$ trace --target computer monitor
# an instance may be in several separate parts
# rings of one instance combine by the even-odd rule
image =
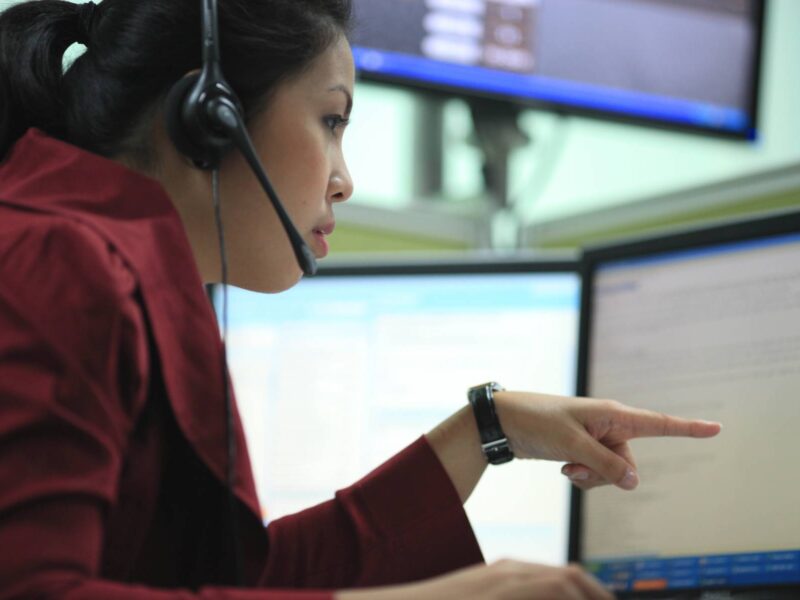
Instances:
[[[578,393],[622,402],[655,411],[722,422],[723,432],[712,440],[648,439],[632,441],[642,483],[634,493],[608,487],[573,494],[569,555],[626,597],[652,597],[664,592],[773,590],[757,598],[800,597],[800,480],[796,475],[800,438],[800,212],[781,215],[588,251],[585,255]]]
[[[740,138],[755,138],[764,10],[765,0],[354,0],[356,23],[352,38],[357,67],[364,78],[445,91],[461,95],[491,98],[556,110]]]
[[[509,388],[564,394],[574,394],[580,285],[575,261],[393,265],[323,268],[320,274],[279,295],[262,295],[231,288],[229,299],[229,363],[250,451],[258,492],[268,521],[330,499],[336,490],[351,484],[465,405],[467,387],[495,379]],[[566,562],[569,495],[557,464],[518,460],[500,468],[490,468],[466,506],[486,559],[513,557],[557,564]]]

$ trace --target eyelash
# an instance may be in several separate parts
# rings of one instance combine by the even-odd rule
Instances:
[[[331,131],[335,133],[337,129],[343,128],[347,126],[350,122],[350,118],[345,118],[339,115],[330,115],[323,118],[326,125]]]

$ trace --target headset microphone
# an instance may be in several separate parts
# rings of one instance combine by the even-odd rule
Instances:
[[[185,76],[170,91],[166,105],[166,121],[168,133],[179,152],[190,158],[199,169],[210,170],[217,169],[226,151],[234,146],[241,152],[264,189],[281,221],[288,237],[299,265],[305,275],[311,276],[316,273],[317,267],[315,257],[292,223],[269,180],[255,150],[245,125],[242,107],[235,93],[225,80],[221,70],[217,2],[213,0],[202,0],[203,46],[203,71]]]

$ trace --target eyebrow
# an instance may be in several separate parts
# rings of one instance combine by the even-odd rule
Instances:
[[[345,115],[349,115],[351,113],[353,105],[353,100],[352,95],[348,89],[343,85],[340,84],[332,87],[327,91],[332,92],[339,91],[344,93],[347,99],[347,105]]]

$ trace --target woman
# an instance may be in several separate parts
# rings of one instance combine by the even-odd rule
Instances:
[[[151,598],[391,599],[396,598],[609,598],[610,594],[577,567],[558,568],[503,561],[486,567],[462,508],[487,466],[469,405],[331,501],[262,527],[246,452],[237,461],[234,511],[229,522],[225,481],[226,449],[219,335],[201,284],[221,280],[210,176],[177,153],[164,129],[164,100],[173,83],[200,66],[200,3],[195,0],[106,0],[97,7],[50,0],[19,3],[0,17],[0,421],[0,598],[138,599]],[[223,72],[240,96],[256,148],[301,235],[321,259],[326,253],[336,205],[353,194],[341,144],[352,103],[354,68],[346,36],[349,14],[348,0],[220,0]],[[638,481],[627,440],[646,435],[714,436],[720,426],[634,410],[614,402],[499,391],[494,395],[498,415],[516,457],[565,461],[564,473],[583,489],[610,483],[631,491]],[[283,291],[296,283],[301,274],[281,226],[244,160],[233,151],[224,157],[220,172],[231,284],[265,292]],[[78,40],[89,49],[62,74],[63,51]],[[235,589],[234,559],[238,550],[245,589]],[[237,439],[244,448],[241,426],[236,422]]]

